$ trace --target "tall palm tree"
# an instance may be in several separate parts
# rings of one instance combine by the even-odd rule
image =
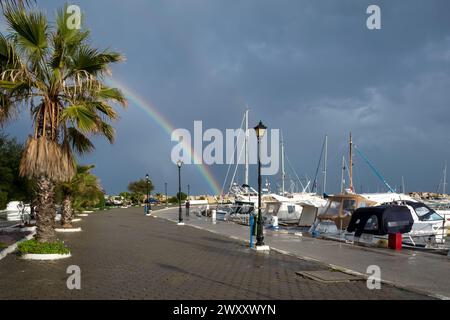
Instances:
[[[90,139],[91,135],[103,135],[112,143],[114,139],[114,130],[109,121],[117,118],[117,114],[110,103],[118,103],[125,106],[126,101],[120,90],[106,86],[103,81],[111,64],[121,61],[123,57],[118,53],[107,50],[101,51],[90,46],[89,41],[89,31],[84,29],[69,29],[66,22],[68,18],[66,8],[58,11],[55,25],[51,27],[43,13],[35,10],[26,11],[23,7],[5,5],[4,16],[11,32],[6,36],[0,33],[0,122],[9,121],[19,110],[28,109],[32,115],[33,133],[26,142],[20,165],[20,174],[36,180],[38,206],[36,212],[37,240],[43,242],[51,242],[55,240],[54,225],[55,210],[54,199],[54,183],[68,181],[75,175],[74,151],[80,153],[92,151],[94,147]]]

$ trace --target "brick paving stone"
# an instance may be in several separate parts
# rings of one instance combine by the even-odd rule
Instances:
[[[58,234],[72,250],[72,258],[55,261],[24,261],[13,253],[0,261],[0,299],[196,299],[205,300],[228,299],[379,299],[429,299],[429,297],[383,284],[381,290],[368,290],[364,281],[325,284],[295,275],[296,271],[326,270],[324,265],[273,252],[267,254],[253,252],[242,242],[187,226],[178,226],[173,222],[144,216],[141,207],[106,211],[91,214],[78,223],[84,231],[78,233]],[[66,286],[67,277],[66,270],[69,265],[78,265],[81,269],[81,290],[69,290]]]

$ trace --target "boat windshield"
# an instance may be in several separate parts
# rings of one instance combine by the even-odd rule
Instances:
[[[357,203],[356,200],[350,199],[345,199],[343,202],[343,212],[347,214],[351,214],[356,208]]]
[[[423,205],[424,206],[418,206],[414,208],[415,211],[417,215],[421,221],[433,221],[442,220],[443,218],[433,210]]]
[[[329,204],[325,213],[325,215],[335,216],[339,215],[340,211],[341,202],[338,200],[329,200]]]
[[[266,205],[266,214],[270,214],[275,215],[278,213],[280,206],[279,204],[274,204],[270,203]]]

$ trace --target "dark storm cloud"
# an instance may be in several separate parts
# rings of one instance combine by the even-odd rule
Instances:
[[[450,90],[450,3],[445,0],[423,1],[415,0],[379,1],[373,0],[315,1],[175,1],[76,1],[87,14],[86,23],[93,31],[93,43],[119,50],[127,56],[127,62],[114,68],[114,75],[151,102],[178,127],[192,129],[194,120],[203,120],[205,128],[212,127],[221,129],[238,127],[246,104],[250,105],[253,122],[262,118],[270,127],[282,128],[285,137],[288,155],[297,172],[313,175],[325,132],[330,136],[329,184],[335,191],[338,186],[340,160],[346,149],[348,131],[353,130],[355,141],[392,184],[397,184],[404,175],[409,189],[435,189],[442,165],[450,156],[448,133]],[[100,141],[95,153],[83,160],[98,164],[96,169],[108,191],[117,192],[125,188],[128,181],[142,176],[149,170],[161,192],[165,180],[174,192],[176,172],[170,162],[171,138],[141,110],[132,103],[117,125],[118,138],[114,147]],[[360,158],[355,158],[358,183],[374,191],[380,186]],[[371,31],[366,28],[366,7],[375,3],[381,7],[382,30]],[[186,179],[197,193],[210,191],[195,169],[186,167]],[[30,127],[22,123],[8,127],[10,131],[21,134]],[[213,166],[217,180],[222,181],[227,168]],[[55,1],[38,2],[52,12],[60,3]]]

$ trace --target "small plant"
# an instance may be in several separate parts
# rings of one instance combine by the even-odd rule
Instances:
[[[3,248],[4,249],[8,247],[5,243],[1,242],[0,243],[0,252]]]
[[[39,242],[34,239],[24,241],[18,244],[18,249],[21,254],[69,254],[70,252],[68,248],[64,244],[62,241],[59,241],[51,243],[43,243]]]

